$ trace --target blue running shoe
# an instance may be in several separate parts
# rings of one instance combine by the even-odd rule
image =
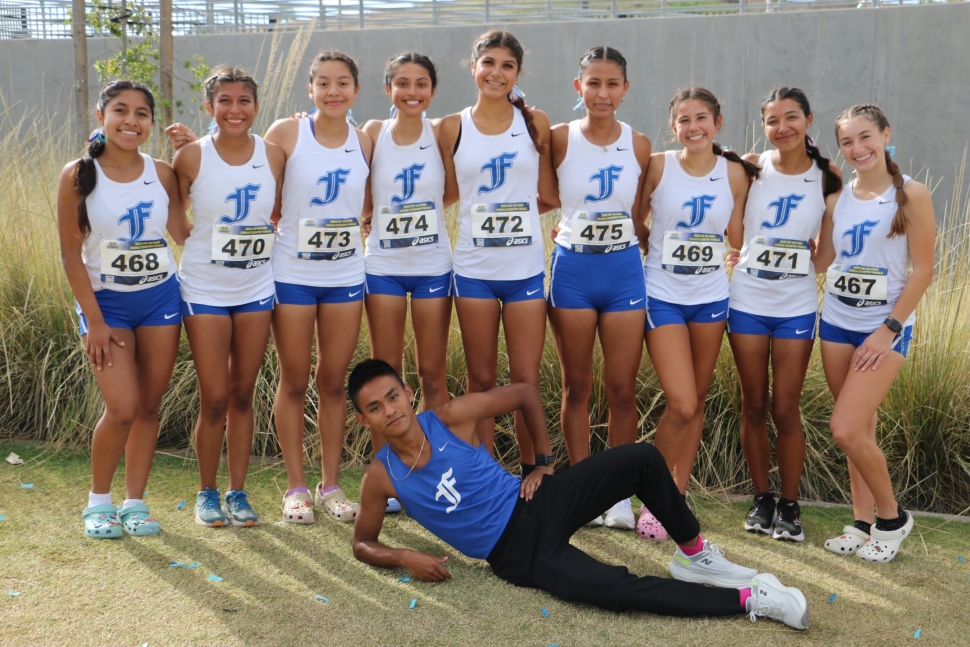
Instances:
[[[223,527],[228,525],[228,521],[222,511],[220,504],[220,494],[218,489],[214,488],[206,488],[198,493],[195,508],[195,523],[205,526],[212,527]]]
[[[260,521],[258,515],[252,508],[248,501],[248,493],[244,490],[232,490],[227,492],[225,503],[223,510],[225,514],[229,519],[232,525],[242,527],[251,527],[260,525]]]

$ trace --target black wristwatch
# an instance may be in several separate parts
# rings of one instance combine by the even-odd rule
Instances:
[[[902,324],[892,317],[887,317],[883,323],[892,332],[897,335],[901,333],[902,329]]]
[[[554,464],[554,460],[552,456],[545,454],[535,454],[535,467],[541,467],[550,466]]]

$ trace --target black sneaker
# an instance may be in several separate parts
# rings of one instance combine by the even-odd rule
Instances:
[[[800,520],[800,505],[796,502],[786,502],[778,503],[776,519],[772,536],[773,539],[801,542],[806,538]]]
[[[749,532],[759,531],[766,534],[771,534],[775,522],[776,512],[775,513],[776,506],[773,493],[768,492],[763,494],[755,496],[753,504],[750,509],[744,525],[745,530]]]

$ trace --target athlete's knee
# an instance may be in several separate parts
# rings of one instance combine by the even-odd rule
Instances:
[[[496,373],[485,370],[476,371],[470,370],[467,375],[468,387],[468,392],[484,392],[496,387]]]
[[[318,372],[315,382],[320,399],[332,400],[345,398],[344,384],[342,379],[338,381],[330,375],[323,375]]]
[[[767,399],[766,395],[759,395],[753,396],[747,396],[743,398],[742,414],[746,422],[751,425],[762,426],[766,423],[768,407]]]
[[[228,411],[228,394],[221,394],[214,397],[207,397],[202,399],[200,410],[200,414],[205,418],[206,422],[217,424],[225,421]]]
[[[776,401],[772,406],[772,417],[779,436],[795,436],[802,435],[801,419],[800,410],[798,404],[780,403]]]
[[[624,382],[622,383],[606,383],[606,393],[611,411],[624,412],[636,408],[636,393],[635,382],[631,383]]]
[[[585,408],[588,404],[592,386],[592,379],[587,379],[569,380],[563,383],[563,399],[564,403],[570,406],[580,406]]]
[[[447,378],[445,372],[437,368],[433,369],[422,367],[418,367],[418,374],[419,383],[423,392],[427,395],[439,395],[445,391],[447,387]]]
[[[278,396],[290,400],[302,402],[305,400],[309,383],[309,379],[299,380],[289,380],[283,377],[279,383],[278,392]]]
[[[139,413],[140,405],[138,398],[133,398],[131,401],[122,403],[114,403],[106,406],[105,417],[112,425],[125,428],[130,428],[136,419]]]
[[[232,388],[230,393],[228,402],[230,407],[236,412],[243,413],[247,413],[252,410],[254,393],[253,389]]]
[[[685,425],[692,421],[698,410],[698,402],[697,397],[685,396],[680,397],[668,398],[666,406],[666,413],[669,417],[671,422],[677,425]]]
[[[833,417],[830,423],[831,430],[834,442],[847,454],[851,453],[857,446],[865,441],[865,429],[860,429],[846,421],[837,417]]]

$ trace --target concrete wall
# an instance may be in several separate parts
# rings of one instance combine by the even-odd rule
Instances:
[[[816,119],[814,128],[823,151],[835,152],[833,119],[842,109],[858,102],[875,102],[885,109],[893,126],[898,159],[915,172],[927,167],[940,184],[936,194],[937,210],[942,210],[952,193],[954,173],[970,140],[970,62],[970,3],[956,4],[721,16],[707,16],[517,25],[513,30],[528,50],[520,83],[529,103],[545,109],[554,123],[574,119],[575,93],[571,84],[579,57],[588,47],[607,44],[622,51],[628,59],[631,88],[618,116],[651,137],[658,149],[668,134],[667,104],[675,91],[688,83],[709,87],[721,100],[725,121],[720,140],[735,149],[743,149],[762,137],[758,107],[760,97],[777,84],[801,86],[811,99]],[[304,71],[311,56],[321,48],[334,47],[352,54],[360,62],[362,91],[354,113],[357,120],[386,117],[389,104],[382,90],[382,65],[393,53],[412,49],[430,54],[440,65],[438,93],[430,113],[440,117],[473,103],[476,92],[468,70],[461,66],[482,26],[312,33],[289,97],[263,97],[261,104],[279,115],[308,107]],[[0,97],[13,117],[30,113],[69,117],[73,84],[71,41],[0,41]],[[255,34],[175,38],[175,57],[180,61],[201,53],[209,64],[231,63],[254,71],[264,81],[273,43],[273,35]],[[117,41],[89,40],[91,61],[118,48]],[[277,59],[286,54],[296,35],[277,35]],[[188,103],[186,83],[176,82],[177,94]],[[93,107],[98,83],[93,68],[90,79]],[[198,123],[189,110],[181,120]],[[177,76],[184,79],[189,73],[177,65]]]

